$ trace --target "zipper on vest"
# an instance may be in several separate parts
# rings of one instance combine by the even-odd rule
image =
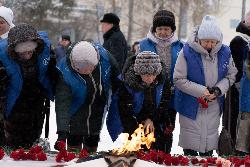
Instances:
[[[92,105],[95,99],[95,96],[97,91],[97,87],[94,79],[92,75],[93,74],[89,74],[90,77],[94,87],[94,93],[90,104],[89,105],[89,111],[87,119],[87,125],[88,135],[90,135],[90,129],[89,127],[90,123],[89,125],[89,120],[91,116],[92,109]]]

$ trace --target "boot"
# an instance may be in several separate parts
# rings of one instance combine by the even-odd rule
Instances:
[[[69,134],[67,141],[67,146],[68,144],[67,150],[71,152],[80,152],[80,151],[82,148],[83,139],[83,135],[75,135]]]

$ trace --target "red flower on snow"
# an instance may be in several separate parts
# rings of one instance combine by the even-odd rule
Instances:
[[[3,158],[5,154],[2,148],[0,148],[0,160],[3,159]]]
[[[57,144],[59,151],[64,150],[66,150],[66,143],[63,141],[58,141]]]
[[[85,158],[89,156],[89,154],[87,150],[86,149],[82,149],[79,154],[79,158]]]

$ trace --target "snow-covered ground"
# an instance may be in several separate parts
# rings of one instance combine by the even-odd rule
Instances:
[[[106,127],[106,123],[104,120],[104,123],[103,128],[101,132],[100,141],[98,147],[98,151],[109,150],[118,145],[121,143],[119,140],[113,144]],[[49,135],[49,139],[51,147],[51,150],[54,150],[54,144],[57,138],[56,129],[56,118],[54,108],[54,103],[51,103],[52,111],[51,109],[50,118],[50,124]],[[179,121],[179,119],[177,114],[176,123],[176,127],[174,133],[174,139],[172,151],[171,153],[174,154],[182,154],[182,150],[181,147],[178,146],[178,142],[179,126],[178,119]],[[41,137],[44,137],[44,131],[43,129],[43,133]]]

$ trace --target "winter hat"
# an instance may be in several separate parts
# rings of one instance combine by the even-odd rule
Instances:
[[[245,24],[248,26],[250,26],[250,9],[245,15]]]
[[[11,9],[3,6],[0,6],[0,17],[1,17],[9,24],[11,28],[15,26],[14,25],[12,22],[13,20],[13,13]]]
[[[164,26],[168,26],[171,27],[172,31],[174,32],[176,30],[175,21],[175,17],[173,13],[167,10],[162,10],[158,11],[154,16],[153,19],[153,27],[152,31],[154,32],[156,31],[156,27]]]
[[[103,18],[100,22],[104,22],[109,23],[116,25],[119,25],[120,21],[119,17],[115,14],[113,13],[106,13]]]
[[[156,76],[160,74],[162,69],[161,61],[160,60],[159,55],[156,54],[156,53],[149,51],[142,51],[144,52],[140,52],[136,57],[136,59],[134,65],[134,70],[137,75],[154,75]]]
[[[14,58],[18,56],[15,50],[17,44],[25,42],[30,41],[34,41],[37,45],[37,46],[35,50],[38,56],[41,53],[44,48],[44,42],[40,36],[39,35],[36,29],[30,25],[23,23],[24,24],[20,24],[10,29],[8,36],[8,54],[12,57]]]
[[[62,40],[66,40],[71,41],[70,36],[68,35],[62,35],[61,39],[62,37]]]
[[[216,20],[215,17],[209,15],[205,15],[207,16],[204,16],[198,31],[198,38],[201,39],[214,39],[218,41],[220,41],[222,34],[222,33]]]
[[[98,58],[99,57],[97,52],[93,45],[90,43],[86,41],[80,41],[74,45],[70,54],[70,59],[72,67],[73,68],[76,70],[77,70],[85,66],[92,65],[94,66],[98,64],[99,61]]]

